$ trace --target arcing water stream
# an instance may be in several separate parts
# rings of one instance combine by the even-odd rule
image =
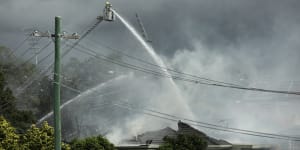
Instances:
[[[155,52],[153,48],[149,45],[146,42],[138,33],[133,26],[132,26],[121,16],[115,11],[114,12],[116,15],[121,21],[130,31],[143,46],[157,64],[163,68],[164,73],[168,76],[172,75],[165,69],[166,67],[164,63],[161,59]],[[71,103],[91,94],[99,90],[108,84],[114,81],[120,80],[126,77],[127,76],[123,75],[118,77],[101,84],[97,85],[97,86],[87,90],[86,91],[67,101],[60,106],[60,109],[64,109],[63,108]],[[172,78],[168,78],[168,80],[171,86],[169,87],[174,91],[176,99],[179,104],[182,111],[181,113],[185,113],[186,116],[191,117],[189,118],[194,117],[192,112],[190,111],[189,107],[180,94],[180,92],[177,86],[173,80]],[[45,116],[38,120],[37,124],[39,124],[53,115],[53,111],[51,111],[51,112],[45,115]]]
[[[60,106],[60,109],[62,109],[66,106],[73,102],[78,100],[84,97],[88,96],[93,93],[108,85],[108,84],[113,82],[118,81],[127,77],[127,75],[123,75],[119,76],[106,82],[100,84],[83,92],[75,97],[67,101]],[[50,112],[40,119],[38,120],[37,124],[39,124],[43,122],[43,121],[47,119],[51,116],[53,115],[53,111]]]
[[[114,13],[121,21],[130,31],[135,37],[143,46],[153,59],[154,59],[155,63],[163,68],[164,74],[165,72],[167,76],[170,76],[170,74],[167,69],[165,69],[166,67],[164,63],[160,57],[158,56],[154,50],[141,36],[132,25],[131,25],[119,14],[114,10],[113,11]],[[186,102],[182,101],[184,100],[181,95],[180,92],[180,91],[175,83],[172,78],[168,78],[169,82],[175,93],[178,101],[185,112],[183,113],[188,113],[187,115],[190,117],[194,117],[192,112],[190,111],[189,107]]]

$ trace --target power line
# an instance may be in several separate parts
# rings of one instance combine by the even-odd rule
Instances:
[[[148,111],[153,113],[157,113],[158,114],[163,115],[174,118],[187,121],[199,124],[206,125],[214,127],[227,129],[230,130],[236,130],[236,131],[252,133],[257,134],[261,134],[271,136],[275,136],[289,138],[296,138],[300,140],[300,137],[296,137],[285,135],[277,134],[262,132],[247,130],[235,128],[226,127],[222,126],[209,123],[198,121],[193,120],[181,117],[180,117],[173,115],[172,115],[165,113],[153,110],[152,109],[142,108],[142,110]],[[132,104],[128,103],[129,102],[125,102],[124,101],[123,106],[124,104],[133,107]]]
[[[71,87],[65,84],[61,83],[61,86],[75,92],[80,93],[81,93],[81,91],[77,89]]]
[[[122,51],[114,49],[108,46],[104,46],[104,47],[116,52],[125,56],[139,61],[145,63],[149,65],[155,66],[160,68],[163,69],[180,74],[186,75],[189,76],[200,79],[204,79],[205,80],[229,85],[228,87],[233,88],[237,88],[248,89],[255,90],[263,92],[269,92],[276,93],[281,91],[269,90],[254,88],[249,88],[243,87],[239,85],[231,83],[220,81],[214,80],[207,78],[201,77],[194,75],[182,72],[168,68],[164,67],[162,67],[158,65],[148,62],[136,57],[132,56],[131,56],[127,54]],[[221,86],[225,86],[223,85],[209,83],[210,85]],[[300,92],[291,92],[292,94],[299,95],[300,93]],[[288,91],[283,91],[286,92],[290,92]]]
[[[113,105],[130,110],[132,110],[143,113],[143,114],[158,118],[176,122],[179,120],[185,120],[194,123],[188,123],[192,125],[210,129],[214,130],[218,130],[220,131],[236,133],[254,136],[266,138],[279,139],[283,140],[287,140],[300,141],[300,138],[298,137],[289,136],[285,135],[260,132],[248,130],[239,129],[235,128],[231,128],[217,125],[203,122],[193,120],[176,116],[161,112],[149,109],[143,108],[139,108],[143,111],[139,111],[137,107],[129,106],[131,105],[127,102],[125,102],[118,104],[114,103]],[[73,88],[72,88],[64,84],[62,84],[62,86],[73,91],[78,93],[82,93],[83,92],[77,89]],[[143,112],[146,111],[150,112],[151,113]],[[152,114],[155,113],[157,114]]]
[[[21,42],[19,42],[21,43],[17,45],[15,49],[14,47],[14,51],[13,49],[12,51],[8,56],[8,58],[12,56],[15,52],[19,50],[19,48],[31,37],[29,36],[26,38]]]
[[[61,86],[72,91],[80,94],[82,91],[79,90],[71,87],[63,83],[61,83]],[[13,103],[11,100],[10,102],[8,102],[2,105],[0,105],[1,108],[0,113],[4,112],[5,111],[7,107],[4,106],[6,106]],[[52,82],[52,79],[51,80]]]
[[[49,51],[51,52],[47,54],[47,55],[40,59],[39,63],[42,63],[53,54],[55,53],[53,51]]]
[[[29,50],[33,49],[38,43],[36,42],[40,42],[38,41],[42,39],[40,38],[39,38],[35,41],[34,42],[31,47],[25,50],[20,56],[21,57],[25,56],[27,53],[28,51],[29,53]]]
[[[49,41],[45,46],[40,49],[39,50],[37,54],[39,54],[44,51],[47,47],[49,47],[52,42],[53,41]],[[35,56],[34,54],[33,56],[32,56],[24,62],[17,67],[18,68],[19,68],[24,65],[30,62]]]
[[[129,55],[125,53],[124,54],[124,50],[118,50],[113,48],[109,46],[107,46],[102,43],[98,43],[99,45],[112,51],[116,53],[114,54],[122,55],[132,59],[136,60],[145,64],[153,66],[158,68],[163,71],[167,70],[168,71],[176,73],[182,75],[184,75],[192,77],[198,79],[210,81],[218,83],[231,85],[234,86],[241,86],[236,84],[220,81],[214,80],[208,78],[197,76],[192,74],[186,73],[180,71],[165,67],[160,66],[156,64],[151,63],[142,59],[138,58],[134,56]]]
[[[291,138],[295,138],[297,137],[292,137],[284,135],[272,134],[260,132],[258,132],[246,130],[232,128],[218,129],[221,127],[216,125],[200,122],[191,120],[183,118],[180,119],[190,121],[196,123],[204,124],[205,125],[194,124],[194,125],[206,128],[217,130],[225,131],[230,132],[243,134],[255,136],[271,138],[279,139],[283,139],[288,140],[286,139],[287,137],[289,141]],[[156,115],[144,112],[144,114],[145,114],[157,117],[164,119],[167,119],[173,121],[177,121],[177,120]],[[147,110],[147,111],[151,111],[155,113],[159,113],[160,115],[164,115],[175,118],[181,118],[176,116],[175,116],[151,110]],[[80,91],[73,88],[69,88],[68,86],[63,86],[77,92],[81,92]],[[280,136],[285,138],[272,137],[275,136]],[[263,134],[263,135],[252,134],[254,133]],[[236,131],[230,131],[232,130],[238,130]],[[245,132],[251,132],[249,133],[243,133]],[[295,141],[299,141],[298,139]],[[222,128],[224,128],[223,126]]]
[[[198,121],[194,121],[194,123],[188,123],[191,125],[197,126],[209,129],[221,131],[235,133],[259,137],[276,139],[285,140],[300,141],[300,137],[295,137],[283,135],[266,133],[253,131],[249,132],[250,131],[248,130],[246,130],[244,131],[240,129],[236,129],[232,128],[231,129],[224,127],[215,127],[218,125],[211,126],[213,125],[206,125],[195,123]],[[177,119],[173,119],[172,117],[170,119],[170,116],[172,116],[174,115],[162,115],[166,113],[155,114],[143,111],[144,110],[143,108],[141,112],[137,109],[129,106],[125,106],[123,103],[117,104],[116,103],[112,105],[116,105],[118,107],[127,109],[133,111],[131,110],[138,112],[154,117],[171,121],[175,122],[179,121],[177,120],[178,119],[183,119],[179,117],[176,117]]]
[[[60,65],[60,61],[61,57],[60,52],[61,39],[77,39],[80,37],[75,33],[71,35],[68,35],[64,33],[62,35],[61,30],[61,17],[59,16],[55,16],[55,30],[54,34],[48,33],[50,32],[45,33],[37,31],[35,31],[32,35],[32,36],[39,37],[54,37],[55,56],[54,61],[54,74],[55,72],[54,78],[54,82],[53,86],[54,90],[53,89],[54,95],[54,101],[53,105],[54,111],[54,136],[55,148],[56,150],[60,150],[61,148],[61,117],[60,106],[61,102],[60,91]]]
[[[89,51],[93,53],[94,54],[91,54],[78,48],[75,48],[79,51],[88,55],[93,56],[99,59],[100,59],[116,64],[124,67],[129,68],[146,73],[152,73],[150,74],[162,77],[169,77],[169,78],[173,77],[179,79],[183,77],[172,76],[168,74],[164,74],[165,70],[154,71],[154,70],[149,69],[134,65],[121,61],[117,60],[112,58],[96,52],[92,50],[82,46],[83,45],[80,45],[78,46],[88,50]],[[99,57],[100,56],[102,57]],[[161,71],[163,72],[160,72]]]
[[[54,54],[54,51],[49,51],[51,52],[47,54],[47,55],[40,59],[39,63],[44,63],[42,62],[46,61],[47,58],[50,58],[51,55]],[[63,41],[62,44],[62,45],[66,46],[65,45],[67,41]],[[49,66],[45,68],[47,69],[45,70],[49,70],[50,69]],[[55,61],[51,61],[50,65],[51,64],[52,65],[54,62]],[[50,66],[50,67],[51,67],[52,66]]]
[[[34,47],[39,43],[37,42],[41,39],[40,38],[36,39],[33,39],[34,42],[30,44],[32,45],[23,52],[21,54],[19,57],[21,57],[25,56],[26,53],[30,51],[28,50],[34,49]],[[18,48],[11,52],[8,56],[8,58],[12,56],[10,55],[13,55],[21,46],[22,45],[31,37],[29,36],[19,44]],[[17,57],[13,57],[11,61],[13,61],[17,59]],[[14,67],[17,68],[19,67]]]
[[[54,51],[50,51],[50,53],[49,53],[45,56],[39,60],[39,63],[42,63],[53,54],[54,54]],[[66,45],[64,44],[68,41],[64,41],[63,43],[62,41],[62,45]],[[53,61],[49,64],[53,64],[54,61]],[[48,66],[47,69],[49,69]]]
[[[61,86],[72,91],[77,93],[81,93],[81,91],[77,89],[71,87],[63,83],[61,83]],[[13,103],[15,102],[11,101],[9,102],[8,102],[4,104],[0,105],[1,108],[0,113],[2,113],[6,108],[7,107],[4,107],[8,105]]]
[[[139,71],[146,73],[147,73],[161,77],[170,77],[172,76],[164,74],[160,72],[159,72],[144,68],[137,66],[124,62],[117,61],[114,59],[98,53],[92,51],[93,54],[90,53],[78,48],[74,48],[80,52],[84,53],[90,56],[92,56],[100,60],[103,60],[120,66],[128,68]]]
[[[37,74],[37,75],[32,78],[27,80],[24,84],[19,87],[20,91],[18,94],[18,95],[23,93],[24,90],[30,86],[33,82],[37,80],[43,75],[48,72],[53,65],[54,61],[53,60],[50,64],[50,65],[47,66],[45,70],[38,73]],[[81,41],[93,30],[103,21],[101,20],[97,20],[97,22],[93,24],[93,26],[88,29],[85,33],[83,33],[79,40],[78,40],[68,49],[64,52],[63,53],[61,57],[63,58],[65,56],[77,45],[78,45],[80,41]],[[42,61],[50,56],[53,52],[47,55],[47,57],[44,57],[42,60]]]
[[[256,88],[248,87],[244,87],[236,86],[226,85],[215,83],[209,83],[198,80],[190,79],[178,76],[170,75],[159,72],[149,69],[134,65],[124,62],[120,60],[116,60],[107,56],[100,54],[97,52],[89,48],[83,47],[81,44],[80,47],[84,49],[93,53],[95,54],[91,54],[83,50],[76,48],[79,51],[86,54],[105,61],[116,64],[120,66],[143,72],[146,73],[161,77],[171,78],[175,80],[177,80],[194,83],[197,84],[201,84],[205,85],[221,87],[228,88],[244,90],[260,92],[264,92],[281,94],[300,95],[300,92],[289,91],[285,91],[273,90]]]
[[[49,64],[47,67],[46,66],[44,70],[41,70],[37,72],[35,72],[32,78],[30,78],[24,82],[24,84],[19,87],[18,88],[20,92],[19,92],[16,94],[17,96],[23,93],[23,91],[29,87],[33,82],[40,79],[41,77],[49,72],[51,67],[53,66],[54,61],[50,61],[52,62],[50,63]],[[43,62],[53,54],[54,54],[54,51],[52,51],[49,53],[44,57],[40,60],[40,64],[41,63]],[[63,44],[65,44],[64,42]]]
[[[77,97],[80,96],[80,95],[85,92],[83,92],[80,90],[68,87],[68,86],[65,85],[63,86],[69,88],[75,92],[76,92],[79,94],[75,96],[68,101],[67,101],[60,105],[60,109],[62,109],[69,104],[75,102],[70,100],[75,98],[79,98]],[[115,90],[117,91],[107,92],[97,92],[95,91],[91,93],[95,93],[100,95],[97,96],[107,96],[117,93],[115,92],[119,92],[123,90]],[[41,123],[52,115],[53,115],[53,111],[50,112],[46,115],[38,120],[36,124],[40,124]]]
[[[141,110],[150,112],[151,113],[143,112],[143,113],[147,115],[152,115],[150,116],[158,117],[162,119],[166,119],[172,121],[184,120],[190,122],[195,123],[197,124],[191,124],[193,125],[211,129],[215,130],[219,130],[229,132],[244,134],[249,135],[262,137],[269,138],[280,139],[287,140],[300,141],[300,137],[289,136],[287,135],[277,134],[262,132],[248,130],[235,128],[226,127],[209,123],[198,121],[193,120],[165,113],[150,109],[144,108],[139,108],[132,106],[133,105],[127,102],[122,102],[124,103],[119,103],[121,104],[117,106],[125,107],[136,110],[141,109]],[[63,84],[62,84],[65,88],[69,89],[78,93],[82,93],[83,92],[79,90],[68,86]],[[152,114],[155,113],[159,115]],[[112,104],[115,105],[117,104]]]
[[[103,21],[101,20],[97,20],[97,22],[83,34],[82,34],[81,38],[76,41],[72,46],[63,53],[61,57],[63,57],[68,54],[71,50],[79,44],[79,42],[81,42],[85,37],[91,33],[91,31],[92,31]]]
[[[73,44],[71,47],[71,48],[68,49],[64,52],[63,53],[61,57],[63,58],[66,55],[76,46],[93,30],[101,23],[101,20],[97,20],[97,22],[96,23],[92,23],[92,26],[81,32],[81,34],[82,36],[75,42]],[[51,52],[41,59],[40,62],[43,62],[44,61],[55,52],[53,51],[51,51]],[[48,68],[47,66],[47,70],[49,70],[51,66],[51,64]],[[64,44],[67,42],[66,40]],[[50,63],[53,64],[53,62]],[[85,31],[87,32],[84,32]]]

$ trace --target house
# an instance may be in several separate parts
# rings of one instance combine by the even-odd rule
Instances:
[[[121,145],[117,146],[116,147],[117,150],[158,150],[160,145],[164,142],[163,139],[166,136],[172,137],[176,137],[178,134],[191,135],[191,134],[200,136],[201,137],[206,141],[208,145],[207,150],[271,150],[271,147],[265,146],[243,145],[236,145],[220,139],[217,139],[210,137],[203,132],[200,131],[181,121],[179,121],[178,124],[178,129],[177,131],[169,127],[160,130],[148,132],[146,132],[134,138],[127,140],[124,141],[125,145]]]

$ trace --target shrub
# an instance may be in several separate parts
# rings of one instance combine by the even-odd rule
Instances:
[[[99,135],[99,136],[94,137],[90,137],[83,139],[80,140],[76,139],[71,142],[71,149],[74,150],[80,150],[84,149],[95,150],[114,150],[114,145],[112,144],[106,139]]]
[[[15,128],[12,127],[9,122],[8,122],[3,118],[5,117],[0,116],[0,149],[16,149],[20,147],[19,142],[18,144],[19,137],[15,132]]]
[[[28,150],[53,150],[54,148],[54,129],[45,122],[43,124],[41,128],[39,128],[34,125],[31,126],[24,134],[20,134],[20,135],[16,134],[15,128],[12,127],[9,122],[6,121],[4,117],[0,116],[0,149],[13,150],[17,149]],[[62,149],[65,150],[70,150],[70,146],[68,144],[62,143]]]
[[[44,122],[41,127],[42,128],[38,128],[34,125],[31,126],[21,138],[21,143],[28,149],[50,150],[54,149],[54,144],[55,146],[54,139],[54,131],[53,127],[49,126],[47,122]],[[62,149],[68,150],[70,149],[69,145],[62,143]]]

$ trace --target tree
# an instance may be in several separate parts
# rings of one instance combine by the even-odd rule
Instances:
[[[33,115],[31,111],[19,111],[16,107],[15,98],[13,95],[13,93],[7,85],[6,81],[2,72],[0,72],[0,115],[2,115],[10,121],[15,128],[16,126],[17,131],[20,132],[24,132],[30,125],[31,124],[35,122],[34,116]]]
[[[1,110],[0,114],[4,113],[5,108],[8,111],[13,111],[12,108],[15,108],[15,99],[12,92],[7,86],[4,75],[1,71],[0,74],[0,106]]]
[[[18,84],[23,84],[25,80],[27,80],[28,77],[32,75],[33,71],[34,72],[38,69],[35,64],[33,64],[29,62],[25,63],[23,59],[18,59],[16,56],[12,55],[12,50],[8,48],[1,46],[0,47],[0,71],[4,74],[7,81],[9,82],[11,88],[12,87],[20,85]]]
[[[13,149],[32,150],[50,150],[54,149],[54,129],[45,122],[43,123],[42,127],[39,128],[34,125],[33,125],[23,134],[17,134],[15,130],[11,125],[4,117],[0,116],[0,149],[15,150]],[[62,149],[65,150],[70,150],[70,146],[68,144],[62,143]]]
[[[38,109],[37,110],[36,116],[39,118],[43,117],[43,116],[51,111],[52,111],[53,105],[53,81],[48,78],[49,77],[43,77],[39,83],[39,88],[37,96],[38,98],[38,103],[34,104],[34,107]]]
[[[196,135],[188,135],[179,134],[176,138],[172,138],[167,136],[163,138],[164,142],[159,148],[159,150],[205,150],[207,147],[207,143],[200,137]]]
[[[84,139],[78,140],[79,139],[74,139],[71,143],[71,149],[74,150],[90,149],[93,150],[114,150],[114,145],[112,144],[106,139],[99,135],[100,136],[93,137],[89,137]]]
[[[54,131],[53,127],[49,126],[47,122],[44,122],[41,127],[42,128],[39,128],[34,125],[32,125],[30,129],[28,129],[26,133],[22,136],[21,137],[21,141],[20,139],[21,144],[29,150],[33,149],[46,150],[50,150],[54,149]],[[69,145],[62,143],[62,149],[64,150],[68,150],[70,149]]]
[[[9,122],[8,122],[3,118],[5,117],[0,116],[0,149],[16,149],[20,148],[20,146],[18,142],[19,138],[19,137],[15,132],[15,128],[12,127]]]

